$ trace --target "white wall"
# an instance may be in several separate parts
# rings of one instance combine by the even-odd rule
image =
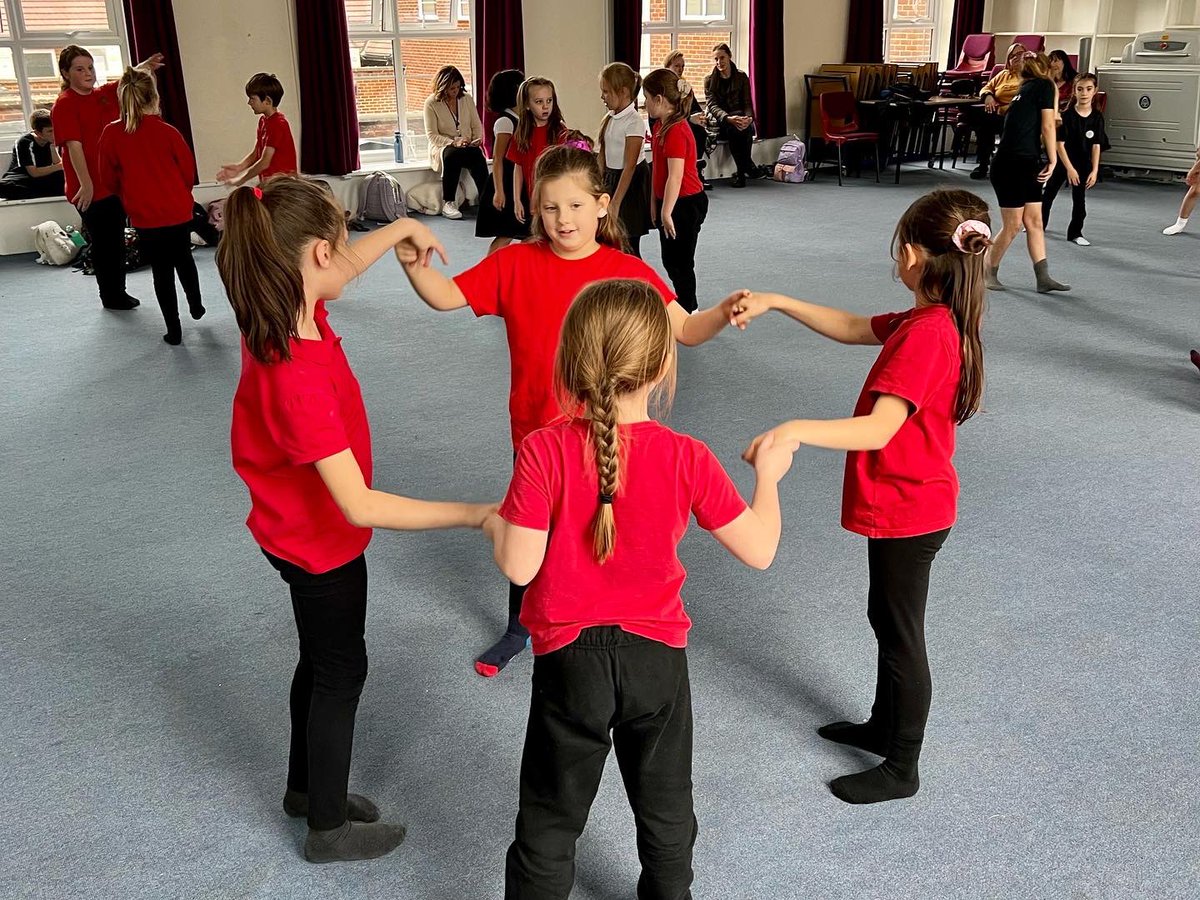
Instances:
[[[825,0],[818,5],[812,0],[788,0],[785,4],[784,33],[785,74],[788,130],[802,135],[805,121],[804,98],[804,74],[813,73],[824,63],[843,63],[849,20],[849,0]]]
[[[188,90],[188,105],[201,182],[211,181],[220,165],[242,158],[254,146],[256,121],[247,104],[244,86],[249,77],[259,71],[274,72],[286,88],[281,108],[288,117],[298,144],[301,125],[292,0],[190,0],[173,4],[181,58]]]
[[[529,75],[540,75],[553,80],[568,125],[595,136],[605,111],[599,95],[598,72],[609,60],[609,0],[523,0],[525,72]]]

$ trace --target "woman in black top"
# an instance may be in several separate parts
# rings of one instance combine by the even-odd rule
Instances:
[[[716,123],[720,137],[728,143],[738,170],[732,181],[732,187],[744,187],[746,178],[759,178],[759,172],[752,159],[751,152],[754,134],[754,113],[748,76],[732,63],[730,46],[720,42],[713,49],[714,70],[705,80],[708,120]]]
[[[998,279],[998,268],[1005,253],[1024,224],[1027,234],[1027,245],[1034,267],[1038,293],[1070,289],[1049,276],[1042,216],[1042,186],[1050,177],[1057,165],[1056,127],[1057,91],[1050,77],[1047,57],[1043,54],[1028,53],[1021,65],[1022,83],[1006,114],[1002,135],[992,163],[991,178],[1002,214],[1003,227],[990,246],[987,268],[987,287],[991,290],[1006,290]],[[1042,153],[1043,144],[1049,161],[1043,166]]]

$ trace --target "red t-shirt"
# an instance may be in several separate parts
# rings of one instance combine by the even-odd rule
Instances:
[[[270,147],[274,149],[270,165],[259,174],[260,182],[275,174],[294,174],[298,172],[297,154],[294,139],[288,122],[282,113],[277,112],[270,116],[261,115],[257,128],[255,150],[255,159],[260,159],[265,148]]]
[[[656,121],[652,129],[652,180],[655,197],[661,200],[665,197],[665,193],[668,174],[668,159],[678,158],[684,161],[683,178],[679,196],[684,197],[703,192],[703,185],[700,180],[697,168],[697,150],[693,133],[687,122],[681,120],[668,129],[663,142],[658,139],[662,124]]]
[[[510,244],[454,278],[476,316],[495,315],[504,318],[510,354],[511,374],[509,405],[514,449],[529,432],[565,418],[553,388],[553,368],[561,328],[569,306],[583,287],[595,281],[616,278],[642,279],[658,290],[668,305],[677,296],[644,261],[602,244],[590,257],[569,261],[558,256],[546,241]]]
[[[855,416],[869,414],[879,394],[898,395],[912,406],[911,414],[886,447],[876,451],[851,451],[847,453],[843,499],[842,526],[848,530],[874,539],[918,536],[950,527],[956,521],[958,478],[952,463],[956,433],[955,408],[961,365],[960,335],[948,308],[938,305],[872,317],[873,331],[884,345],[869,374],[854,411]]]
[[[70,141],[81,142],[89,176],[92,180],[94,189],[93,202],[103,199],[111,195],[112,191],[104,188],[97,176],[100,138],[105,126],[120,117],[116,82],[111,82],[95,88],[88,94],[84,95],[68,89],[60,93],[52,108],[52,122],[64,167],[65,195],[70,200],[79,190],[80,182],[66,145]]]
[[[101,135],[99,157],[99,178],[106,192],[118,194],[133,226],[137,228],[157,228],[183,224],[191,220],[194,202],[192,191],[195,169],[194,157],[179,131],[158,116],[145,116],[136,132],[128,133],[120,120],[107,125]]]
[[[527,197],[532,199],[534,183],[535,163],[542,153],[551,143],[558,144],[565,138],[566,130],[561,130],[559,136],[552,142],[549,138],[548,125],[536,126],[532,131],[529,148],[523,151],[518,149],[515,139],[511,141],[506,153],[506,158],[522,168],[522,175]]]
[[[242,372],[234,398],[231,434],[233,467],[249,488],[252,507],[246,524],[261,548],[316,575],[350,562],[365,551],[373,532],[350,524],[336,504],[313,463],[350,448],[369,487],[373,476],[369,425],[359,385],[342,350],[341,339],[329,328],[324,301],[318,303],[314,317],[322,340],[291,340],[291,361],[266,364],[257,361],[242,341]]]
[[[511,483],[499,514],[513,525],[550,532],[544,561],[524,596],[520,621],[530,630],[534,654],[546,654],[572,643],[583,628],[608,625],[675,647],[684,647],[691,622],[684,609],[680,592],[687,575],[677,555],[677,546],[687,530],[692,513],[700,527],[712,532],[734,521],[747,507],[725,470],[704,443],[651,420],[621,426],[620,486],[612,506],[617,529],[613,555],[602,566],[594,558],[591,523],[598,506],[598,482],[589,441],[590,423],[575,419],[533,432],[520,447]]]

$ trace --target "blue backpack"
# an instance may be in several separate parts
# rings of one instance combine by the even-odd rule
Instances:
[[[773,172],[774,181],[789,183],[804,183],[810,179],[810,174],[805,168],[806,147],[803,141],[793,137],[782,144],[779,150]]]

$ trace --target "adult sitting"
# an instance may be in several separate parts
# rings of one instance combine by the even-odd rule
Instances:
[[[98,179],[100,136],[107,124],[120,117],[116,81],[98,86],[92,53],[73,43],[59,53],[58,65],[63,87],[51,110],[52,124],[64,167],[66,197],[78,210],[89,242],[91,258],[102,306],[111,310],[130,310],[140,305],[139,301],[126,293],[125,250],[126,213],[120,198],[108,190]],[[164,64],[163,54],[156,53],[138,65],[137,69],[152,73]]]
[[[712,186],[703,175],[703,170],[706,166],[704,155],[707,141],[706,116],[692,89],[684,99],[683,104],[688,113],[688,123],[693,133],[697,150],[697,167],[701,177],[701,181],[707,191]],[[685,67],[685,58],[681,50],[674,50],[664,59],[662,67],[671,70],[678,78],[683,79]]]
[[[754,134],[754,116],[749,77],[734,66],[728,44],[720,43],[714,46],[712,53],[714,69],[705,80],[708,120],[716,125],[720,137],[728,142],[737,170],[732,182],[733,187],[744,187],[747,178],[757,178],[760,174],[752,159],[751,152]]]
[[[461,172],[465,169],[469,170],[481,197],[490,174],[482,148],[483,128],[475,107],[465,93],[465,81],[459,70],[451,64],[441,68],[435,76],[432,95],[424,103],[424,122],[428,140],[431,169],[442,176],[443,200],[442,215],[450,219],[462,219],[462,214],[455,201]]]
[[[970,107],[967,114],[967,123],[977,136],[977,167],[971,173],[970,177],[977,180],[986,180],[996,140],[1003,130],[1005,116],[1021,85],[1021,69],[1026,50],[1022,44],[1014,43],[1009,48],[1005,68],[989,80],[979,93],[984,107]]]
[[[1072,64],[1068,55],[1064,50],[1056,49],[1049,54],[1050,73],[1058,91],[1058,108],[1060,112],[1065,110],[1074,98],[1074,81],[1078,73]]]
[[[62,162],[54,143],[54,134],[50,110],[40,109],[34,111],[30,119],[31,131],[17,140],[14,145],[9,169],[0,180],[0,199],[13,200],[62,196],[65,188]]]

